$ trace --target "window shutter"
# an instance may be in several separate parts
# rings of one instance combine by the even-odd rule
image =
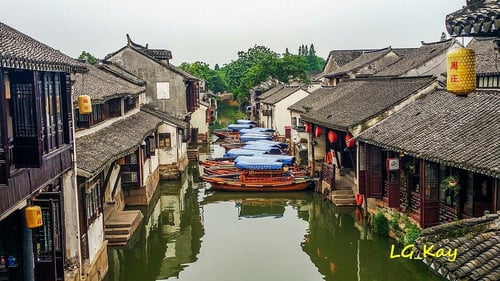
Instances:
[[[41,105],[39,88],[34,85],[38,85],[37,81],[41,79],[38,72],[25,72],[15,73],[12,74],[11,91],[13,102],[14,147],[14,162],[17,167],[40,167],[42,158],[43,146],[41,132]]]

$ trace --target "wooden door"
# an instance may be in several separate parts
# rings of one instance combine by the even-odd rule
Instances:
[[[382,196],[383,169],[382,158],[382,153],[379,147],[374,146],[370,145],[366,145],[367,167],[365,177],[366,181],[365,182],[367,190],[367,196],[374,198],[381,198]]]
[[[438,164],[429,162],[425,162],[420,166],[424,168],[421,171],[421,178],[422,188],[420,193],[421,199],[420,207],[421,212],[420,221],[420,225],[425,228],[439,224],[439,183],[440,185],[439,176],[439,168]]]
[[[39,199],[33,200],[33,204],[40,206],[42,211],[43,225],[35,230],[33,233],[33,241],[35,261],[35,280],[60,281],[64,280],[64,257],[63,234],[62,226],[63,222],[61,215],[61,209],[60,200],[57,198],[49,199]],[[39,197],[51,197],[51,195],[59,195],[59,193],[54,192],[54,194],[49,194]]]

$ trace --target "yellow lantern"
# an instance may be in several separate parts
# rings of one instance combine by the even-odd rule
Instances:
[[[39,206],[27,206],[25,210],[26,220],[28,228],[35,228],[39,227],[43,225],[42,214],[41,207]]]
[[[447,55],[447,91],[459,95],[466,95],[472,92],[476,89],[476,82],[475,59],[475,54],[473,50],[466,48],[459,48],[449,52]]]
[[[82,114],[88,114],[92,113],[92,107],[91,100],[90,96],[86,95],[81,95],[79,96],[78,97],[78,101],[79,113]]]

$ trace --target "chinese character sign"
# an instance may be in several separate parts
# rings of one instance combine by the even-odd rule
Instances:
[[[447,91],[459,95],[466,95],[474,91],[476,86],[475,59],[475,54],[473,50],[465,48],[459,48],[449,52],[447,55]]]

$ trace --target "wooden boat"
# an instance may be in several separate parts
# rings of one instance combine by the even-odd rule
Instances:
[[[211,190],[230,191],[261,192],[295,191],[305,190],[311,187],[313,183],[313,179],[306,177],[300,177],[298,178],[293,176],[279,177],[244,177],[232,175],[228,176],[218,175],[207,175],[205,174],[200,177],[204,181],[210,183],[211,186]]]

